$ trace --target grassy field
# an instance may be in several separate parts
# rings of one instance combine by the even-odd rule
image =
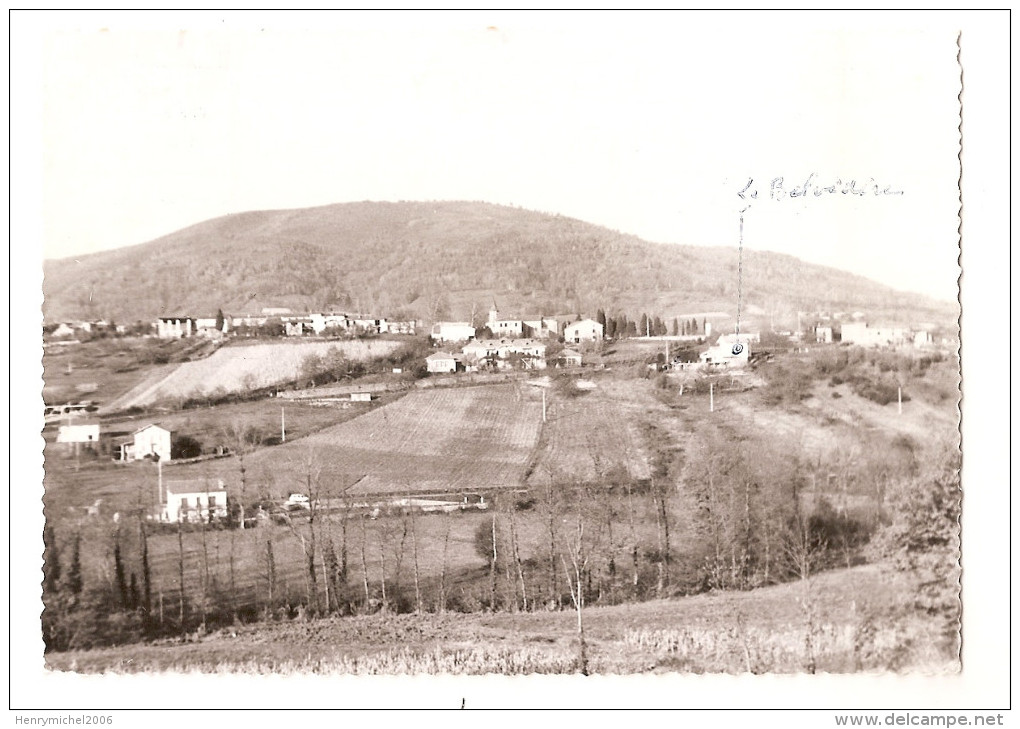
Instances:
[[[219,393],[226,394],[265,387],[298,379],[303,361],[311,355],[321,356],[335,347],[350,359],[365,360],[389,354],[400,346],[399,342],[387,340],[365,341],[275,342],[224,347],[205,359],[182,364],[156,383],[146,381],[117,400],[117,408],[122,409],[146,406],[158,401]]]
[[[624,605],[585,609],[585,622],[590,672],[599,674],[662,673],[779,673],[881,671],[957,672],[960,664],[939,644],[939,636],[910,609],[912,578],[878,564],[823,574],[804,581],[744,592],[718,593]],[[576,673],[576,616],[570,610],[534,613],[385,615],[262,623],[256,626],[233,626],[205,635],[192,635],[188,640],[46,655],[51,669],[96,672],[200,671],[204,672],[390,674]]]
[[[281,408],[285,411],[288,444],[300,443],[306,436],[358,416],[398,399],[399,395],[385,395],[371,403],[337,404],[326,407],[304,402],[267,399],[170,412],[158,416],[142,415],[103,420],[103,432],[120,431],[129,433],[152,422],[197,439],[207,451],[220,445],[236,448],[229,431],[234,427],[250,428],[259,434],[258,439],[280,438]],[[110,455],[75,458],[71,451],[55,443],[56,427],[43,431],[46,439],[45,503],[50,514],[61,516],[77,514],[75,510],[103,499],[102,510],[107,515],[136,508],[141,498],[145,504],[156,499],[157,477],[155,465],[149,462],[118,463],[111,460]],[[237,459],[227,458],[182,465],[172,461],[163,466],[163,477],[168,480],[214,479],[223,478],[236,491],[239,471]],[[252,456],[257,463],[272,462],[274,453],[282,446],[264,446]]]
[[[353,494],[381,493],[467,492],[520,485],[533,457],[541,426],[541,404],[532,389],[507,384],[384,395],[371,404],[354,404],[349,407],[320,407],[307,403],[268,400],[177,412],[159,420],[161,424],[197,438],[206,446],[229,442],[223,431],[238,422],[260,428],[267,435],[279,435],[280,407],[286,407],[289,439],[282,445],[259,448],[245,456],[248,499],[283,497],[294,490],[338,495],[343,487],[357,481]],[[46,478],[46,503],[52,507],[85,506],[102,497],[109,513],[156,499],[156,468],[150,463],[117,464],[101,459],[76,468],[76,462],[51,443]],[[163,469],[164,480],[224,481],[233,497],[240,498],[239,463],[235,457],[185,464],[167,464]],[[124,421],[119,427],[132,430],[150,421]]]
[[[154,382],[168,375],[185,358],[206,356],[215,346],[205,342],[162,341],[149,338],[105,338],[86,342],[46,347],[43,355],[44,383],[43,395],[46,402],[60,403],[70,401],[93,400],[106,405],[138,385],[141,380],[150,378]]]
[[[550,389],[547,398],[547,421],[543,427],[540,453],[527,482],[531,485],[570,480],[596,481],[608,474],[626,474],[630,479],[641,480],[648,479],[650,475],[646,445],[639,430],[639,423],[648,418],[647,385],[644,381],[626,380],[598,377],[590,390],[570,391],[570,385]]]
[[[393,492],[466,491],[519,485],[538,440],[542,408],[534,393],[511,384],[412,392],[393,404],[314,435],[296,447],[292,465],[311,453],[324,479],[345,477],[360,479],[356,493]]]

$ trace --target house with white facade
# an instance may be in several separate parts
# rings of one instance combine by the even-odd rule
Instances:
[[[79,424],[73,424],[61,425],[58,430],[57,443],[74,444],[89,444],[93,445],[97,444],[100,438],[100,425],[97,423],[86,424],[83,423]]]
[[[227,493],[222,480],[218,480],[213,485],[201,480],[197,481],[167,481],[165,500],[162,517],[164,521],[197,523],[214,519],[224,519],[228,516],[227,501]]]
[[[132,433],[132,440],[121,445],[120,460],[125,461],[136,461],[148,458],[155,458],[162,462],[167,462],[171,460],[171,431],[154,424],[149,424]]]
[[[604,334],[604,326],[595,320],[587,319],[571,323],[564,328],[564,340],[569,343],[578,344],[582,342],[591,342],[603,340]]]
[[[742,367],[748,364],[750,353],[750,343],[756,335],[734,334],[721,334],[714,345],[700,355],[700,364],[705,367],[723,367],[727,368]]]
[[[472,325],[466,322],[437,322],[433,324],[430,335],[431,339],[436,342],[452,342],[467,341],[474,338],[476,331]]]
[[[870,327],[866,322],[845,322],[842,326],[841,338],[843,343],[853,344],[870,347],[898,346],[907,343],[907,333],[903,328],[889,327]]]
[[[546,345],[542,342],[530,339],[504,339],[477,340],[466,345],[462,350],[465,359],[484,367],[511,368],[516,366],[525,369],[546,369]]]
[[[501,318],[495,304],[490,311],[486,325],[491,332],[496,336],[500,338],[511,337],[520,337],[524,335],[524,321],[521,319],[513,319]]]
[[[456,372],[460,363],[460,357],[454,354],[446,352],[437,352],[426,357],[427,371],[431,373],[452,373]]]
[[[52,337],[72,337],[75,333],[73,326],[65,322],[61,322],[54,330],[51,334]]]
[[[563,349],[558,358],[557,365],[564,367],[580,367],[582,364],[582,357],[581,353],[571,349]]]
[[[156,330],[158,338],[167,339],[178,339],[194,335],[197,331],[196,320],[190,317],[174,316],[160,317],[156,320]]]

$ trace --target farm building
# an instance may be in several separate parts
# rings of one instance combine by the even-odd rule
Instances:
[[[150,424],[132,433],[132,440],[121,445],[120,461],[142,460],[148,457],[154,457],[161,461],[171,461],[171,431],[154,424]]]
[[[842,330],[842,342],[847,343],[873,347],[890,346],[903,345],[907,340],[906,332],[902,329],[889,327],[870,327],[864,322],[843,323]]]
[[[173,317],[159,317],[156,321],[156,329],[158,337],[164,339],[178,339],[191,336],[196,333],[196,320],[190,317],[171,316]]]
[[[815,340],[819,343],[831,343],[833,340],[833,334],[832,327],[819,325],[815,327]]]
[[[98,443],[100,436],[100,425],[97,423],[87,424],[61,425],[58,430],[57,443],[76,444],[94,444]]]
[[[497,308],[494,303],[493,309],[489,313],[488,319],[486,325],[493,334],[502,337],[519,337],[524,335],[524,322],[520,319],[501,319]]]
[[[466,358],[476,361],[482,366],[487,366],[501,368],[509,368],[517,366],[523,369],[544,369],[546,365],[545,357],[546,347],[544,343],[529,339],[512,339],[505,338],[498,340],[478,340],[467,345],[461,351]]]
[[[372,392],[352,392],[350,395],[350,400],[353,402],[371,402],[373,398]]]
[[[166,499],[162,516],[164,521],[171,522],[185,521],[190,522],[208,521],[210,518],[223,519],[227,517],[227,494],[222,480],[218,480],[212,489],[208,483],[200,481],[171,481],[166,484]]]
[[[54,337],[69,337],[74,336],[74,328],[70,324],[62,322],[54,330],[50,335]]]
[[[915,332],[913,342],[915,347],[919,348],[934,345],[934,339],[930,331],[918,331]]]
[[[413,319],[404,321],[390,321],[386,323],[386,332],[392,334],[402,334],[415,335],[419,326],[419,321]]]
[[[286,336],[301,336],[313,334],[314,330],[310,316],[284,316],[282,319]]]
[[[544,339],[558,335],[559,329],[559,322],[553,318],[540,316],[534,317],[525,317],[523,320],[525,335],[532,338]]]
[[[445,342],[467,341],[475,337],[475,328],[466,322],[436,322],[432,328],[430,336],[433,341]]]
[[[523,337],[544,339],[559,334],[559,323],[556,319],[539,315],[516,318],[507,318],[501,317],[494,303],[486,324],[487,328],[495,335],[501,338],[506,337]]]
[[[594,342],[602,339],[604,335],[604,329],[602,324],[590,319],[585,319],[567,325],[564,330],[564,337],[565,341],[577,344],[588,341]]]
[[[722,334],[716,344],[700,355],[700,361],[703,366],[716,367],[742,367],[748,364],[750,352],[749,341],[753,335]]]
[[[386,333],[388,330],[388,325],[386,319],[382,318],[378,319],[364,318],[356,318],[352,320],[355,329],[361,330],[369,333],[378,334]]]
[[[569,349],[564,349],[560,354],[557,361],[557,366],[568,367],[580,367],[582,364],[582,355],[577,351]]]
[[[316,335],[320,335],[328,329],[336,329],[347,330],[352,327],[351,320],[347,314],[341,313],[314,313],[309,316],[310,323],[313,331]]]
[[[459,365],[461,370],[463,367],[458,356],[447,352],[437,352],[426,357],[426,361],[427,371],[431,373],[451,373],[456,372]]]

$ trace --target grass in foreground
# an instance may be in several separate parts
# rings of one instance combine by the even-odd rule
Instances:
[[[953,672],[959,670],[958,659],[939,644],[932,622],[913,609],[913,579],[882,564],[822,574],[806,581],[745,592],[729,592],[585,610],[590,672],[612,674],[675,672],[790,673],[881,671]],[[239,626],[185,641],[46,655],[50,669],[91,673],[182,672],[370,674],[515,674],[576,672],[578,663],[574,612],[538,613],[385,615]]]

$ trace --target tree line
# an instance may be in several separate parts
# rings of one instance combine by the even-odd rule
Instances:
[[[671,322],[654,315],[643,313],[636,319],[628,318],[624,312],[614,316],[608,315],[604,309],[599,308],[596,315],[596,321],[603,326],[603,331],[606,338],[611,339],[644,336],[690,336],[705,335],[707,320],[703,318],[700,322],[695,318],[682,318],[674,317]]]

